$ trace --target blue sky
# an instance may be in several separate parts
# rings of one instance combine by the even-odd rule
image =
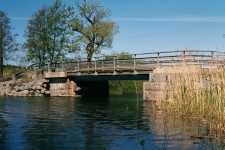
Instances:
[[[223,36],[225,33],[225,0],[101,0],[102,4],[111,10],[112,14],[111,19],[118,23],[120,32],[115,36],[112,49],[104,49],[105,54],[117,51],[122,51],[137,52],[137,53],[161,50],[170,50],[187,48],[198,49],[225,49],[225,39]],[[19,40],[21,43],[24,39],[24,32],[28,18],[30,18],[35,11],[42,6],[51,4],[54,0],[0,0],[0,10],[7,12],[12,21],[14,32],[19,34]],[[65,0],[63,1],[69,5],[75,4],[76,0]]]

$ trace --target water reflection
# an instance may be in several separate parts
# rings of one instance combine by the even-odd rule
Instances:
[[[152,133],[156,134],[155,135],[153,140],[161,149],[180,149],[184,150],[201,149],[205,150],[210,149],[223,150],[225,147],[224,143],[219,144],[213,139],[205,139],[202,137],[208,137],[209,133],[208,127],[207,124],[202,124],[201,120],[195,119],[190,119],[178,118],[175,116],[171,116],[164,112],[154,103],[151,103],[147,102],[149,103],[144,103],[144,107],[145,116],[148,116],[150,124],[152,125]]]
[[[6,145],[6,140],[5,140],[7,137],[6,138],[7,132],[6,130],[8,125],[7,121],[3,118],[2,113],[2,109],[0,112],[0,149],[6,149],[7,147],[6,148],[7,143]],[[2,106],[4,106],[4,104],[1,100],[0,103],[0,107],[3,108]]]
[[[213,141],[198,139],[194,139],[189,135],[207,134],[207,128],[199,124],[199,122],[186,121],[163,115],[161,111],[154,105],[137,100],[135,96],[126,96],[122,97],[111,97],[108,99],[98,99],[90,98],[86,99],[72,98],[2,98],[0,101],[0,149],[39,149],[43,150],[48,149],[86,149],[99,150],[103,149],[122,150],[127,149],[131,150],[146,149],[195,149],[199,150],[204,149],[223,149],[223,145],[214,143]]]

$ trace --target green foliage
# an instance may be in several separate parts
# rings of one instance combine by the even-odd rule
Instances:
[[[10,78],[14,75],[19,72],[24,72],[26,69],[22,67],[15,66],[9,65],[5,65],[4,68],[4,77],[6,78]]]
[[[107,18],[110,14],[108,9],[106,9],[97,2],[90,1],[84,0],[78,7],[78,12],[76,12],[76,16],[73,20],[71,24],[74,31],[78,33],[79,33],[80,45],[84,48],[87,55],[88,62],[89,60],[90,62],[94,54],[98,53],[103,48],[107,47],[111,47],[112,42],[114,34],[117,32],[117,26],[114,22],[107,20]]]
[[[143,81],[135,81],[127,80],[125,81],[109,81],[110,93],[110,94],[115,95],[133,94],[138,94],[142,93],[143,85]]]
[[[60,0],[56,0],[53,5],[47,7],[43,7],[37,11],[29,21],[26,32],[26,41],[25,46],[27,49],[27,59],[34,64],[38,64],[40,68],[48,63],[51,65],[57,62],[67,59],[66,56],[79,50],[84,50],[87,55],[88,60],[90,61],[94,54],[98,53],[102,48],[106,47],[110,47],[112,43],[113,36],[116,32],[116,25],[113,21],[108,21],[109,11],[103,7],[97,2],[89,2],[85,0],[76,8],[68,7],[63,4]]]
[[[4,12],[0,11],[0,78],[4,77],[3,76],[3,71],[4,61],[8,59],[10,59],[10,54],[16,50],[17,50],[17,45],[14,39],[14,35],[12,35],[11,31],[10,20]]]
[[[123,52],[119,53],[115,53],[111,55],[107,56],[105,56],[105,60],[113,60],[114,56],[115,57],[118,59],[131,59],[132,57],[132,55],[127,52]]]
[[[115,95],[132,94],[137,94],[142,93],[143,85],[143,81],[138,81],[126,80],[124,81],[109,81],[110,90],[110,94]],[[119,53],[114,53],[111,55],[105,57],[105,60],[113,60],[114,56],[115,57],[118,59],[132,59],[132,55],[127,52],[123,52]]]
[[[53,64],[64,59],[67,54],[72,51],[74,47],[71,46],[73,33],[72,30],[68,24],[70,21],[74,13],[71,7],[64,6],[60,0],[56,0],[53,5],[48,7],[44,7],[38,10],[29,21],[27,28],[26,34],[27,40],[24,46],[28,49],[27,56],[28,60],[34,63],[39,65],[39,67],[43,66],[43,65],[48,63]]]

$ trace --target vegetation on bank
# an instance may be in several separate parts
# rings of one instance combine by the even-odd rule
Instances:
[[[167,88],[166,92],[167,96],[166,97],[167,101],[161,103],[162,108],[170,115],[172,114],[179,117],[191,119],[200,119],[202,123],[207,124],[209,130],[206,136],[213,137],[218,137],[224,140],[225,136],[225,73],[224,68],[217,68],[201,69],[198,67],[193,66],[181,65],[182,66],[172,68],[168,70],[159,70],[158,74],[159,73],[164,74],[168,74]],[[171,77],[169,74],[172,74]]]
[[[109,81],[110,93],[112,95],[118,95],[135,94],[142,94],[143,90],[143,81],[135,81],[128,80],[124,81]]]
[[[118,95],[135,94],[139,94],[141,95],[143,91],[143,81],[127,80],[122,81],[117,80],[119,81],[109,81],[109,83],[110,91],[109,91],[111,95]],[[117,57],[117,59],[131,59],[132,57],[132,55],[127,52],[123,52],[119,53],[115,53],[111,55],[106,57],[105,59],[108,60],[113,60],[113,57]]]
[[[23,72],[27,69],[24,67],[10,65],[6,65],[2,68],[4,68],[3,75],[4,73],[4,78],[12,78],[12,76],[13,76],[17,73]]]

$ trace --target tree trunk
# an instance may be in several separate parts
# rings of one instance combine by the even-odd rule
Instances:
[[[2,55],[0,59],[0,79],[2,79],[3,78],[3,58],[2,58]],[[1,54],[0,54],[1,55]]]
[[[4,43],[3,38],[4,34],[3,36],[3,30],[1,26],[0,28],[0,79],[4,78],[3,77],[3,64],[4,66],[3,61],[3,51],[4,53],[3,47],[4,49],[3,45]],[[1,25],[2,27],[2,24]]]
[[[91,54],[88,53],[87,60],[89,62],[91,62],[92,58]]]
[[[4,78],[3,77],[3,66],[4,68],[3,59],[3,43],[4,42],[0,41],[0,79]]]
[[[87,61],[90,62],[91,62],[94,52],[94,47],[92,46],[95,46],[91,43],[89,43],[86,48],[87,56]]]

